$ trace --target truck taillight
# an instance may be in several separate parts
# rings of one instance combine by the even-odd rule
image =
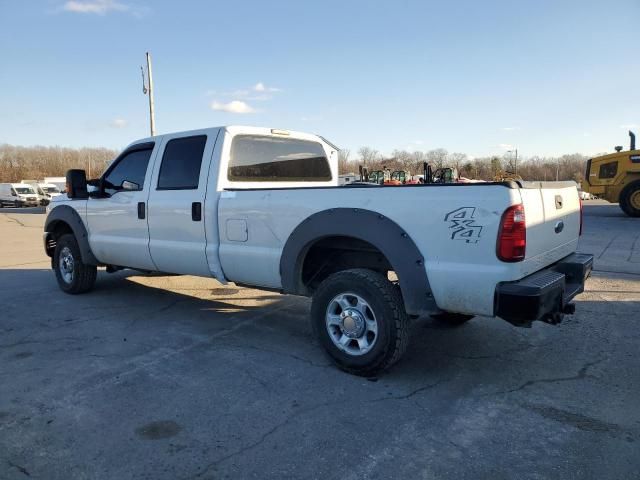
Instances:
[[[583,203],[582,198],[579,197],[580,207],[580,217],[579,236],[583,235],[582,234],[583,228]]]
[[[524,206],[521,204],[510,206],[503,214],[498,233],[496,253],[498,258],[505,262],[517,262],[521,261],[525,258],[526,248],[526,231]]]

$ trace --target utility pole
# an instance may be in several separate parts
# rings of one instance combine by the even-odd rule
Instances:
[[[153,85],[152,71],[151,60],[151,56],[149,52],[146,52],[147,70],[147,78],[145,78],[144,68],[141,67],[143,83],[143,94],[148,95],[149,99],[150,130],[151,136],[155,136],[155,121],[154,108]]]

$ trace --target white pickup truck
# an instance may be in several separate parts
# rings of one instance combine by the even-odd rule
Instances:
[[[93,288],[99,265],[112,272],[122,268],[209,277],[228,282],[312,297],[311,314],[315,335],[339,367],[356,374],[370,375],[397,362],[407,345],[409,318],[430,314],[450,322],[462,323],[475,315],[498,316],[517,326],[529,326],[535,319],[557,324],[565,313],[573,313],[572,298],[581,292],[592,267],[593,256],[575,253],[581,228],[581,206],[575,182],[529,183],[422,184],[401,186],[357,185],[338,186],[338,149],[321,136],[266,128],[232,126],[162,135],[133,142],[114,160],[99,179],[87,181],[83,170],[70,170],[67,175],[67,194],[54,198],[49,206],[43,239],[60,287],[66,293],[83,293]]]

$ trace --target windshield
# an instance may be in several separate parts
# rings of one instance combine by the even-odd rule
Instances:
[[[14,187],[15,191],[19,194],[35,194],[35,192],[32,187]]]
[[[44,192],[47,193],[60,193],[60,191],[57,187],[53,186],[49,186],[51,187],[41,187]]]

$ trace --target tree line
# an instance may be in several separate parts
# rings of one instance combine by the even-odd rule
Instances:
[[[105,148],[79,148],[32,146],[28,147],[4,144],[0,146],[0,182],[18,182],[23,179],[40,180],[45,177],[64,176],[67,170],[77,168],[86,170],[88,178],[97,177],[102,173],[109,162],[117,156],[118,151]]]
[[[585,163],[588,157],[578,153],[564,155],[556,157],[545,157],[535,156],[517,159],[517,168],[515,155],[491,156],[470,158],[467,154],[456,152],[451,153],[441,148],[425,151],[394,150],[390,155],[384,155],[376,150],[369,147],[361,147],[353,158],[350,150],[346,149],[339,151],[339,170],[341,174],[352,173],[358,173],[359,166],[365,166],[369,171],[380,170],[386,167],[393,171],[398,170],[408,171],[413,175],[423,173],[423,162],[428,162],[434,170],[443,167],[452,167],[457,169],[460,176],[480,180],[491,180],[501,173],[508,172],[516,173],[526,180],[549,181],[554,180],[572,180],[578,182],[584,180]]]
[[[383,155],[376,150],[369,147],[361,147],[353,158],[350,150],[344,149],[339,152],[339,173],[358,173],[359,165],[365,166],[371,171],[387,167],[392,170],[405,170],[413,174],[422,174],[424,161],[428,162],[434,169],[444,167],[456,167],[460,176],[474,179],[491,180],[501,172],[516,172],[515,156],[511,155],[470,158],[467,154],[456,152],[451,153],[441,148],[425,151],[394,150],[390,155]],[[79,148],[34,146],[28,147],[3,144],[0,148],[0,182],[17,182],[23,179],[41,179],[47,176],[64,176],[68,169],[79,168],[86,170],[89,178],[96,177],[103,172],[107,164],[118,155],[118,151],[105,148]],[[554,157],[544,157],[534,156],[523,159],[519,158],[517,164],[517,173],[525,180],[573,180],[577,182],[583,181],[586,156],[577,153]]]

